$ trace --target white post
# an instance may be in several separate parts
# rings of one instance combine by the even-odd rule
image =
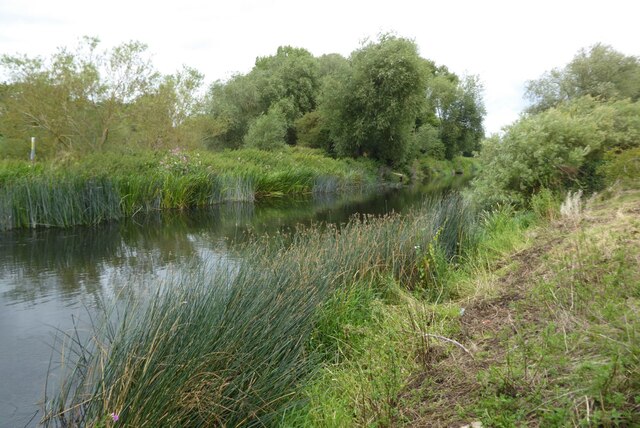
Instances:
[[[30,159],[33,164],[35,161],[35,137],[31,137],[31,146]]]

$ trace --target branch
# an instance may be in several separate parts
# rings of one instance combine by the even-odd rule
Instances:
[[[459,347],[473,358],[473,354],[463,345],[457,341],[443,336],[434,334],[424,333],[424,336],[436,338],[453,344]]]

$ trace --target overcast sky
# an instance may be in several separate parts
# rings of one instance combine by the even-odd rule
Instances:
[[[74,47],[82,35],[98,36],[107,48],[129,40],[137,40],[148,44],[156,66],[162,73],[172,73],[185,64],[204,73],[208,82],[229,77],[234,72],[249,72],[257,56],[273,55],[280,44],[306,48],[315,55],[337,52],[346,56],[358,47],[363,39],[388,31],[416,40],[422,56],[447,66],[457,74],[478,74],[485,87],[484,98],[488,113],[484,127],[490,132],[497,131],[517,118],[525,104],[522,97],[525,81],[539,77],[544,71],[567,64],[580,48],[603,42],[628,55],[640,55],[640,0],[579,1],[527,0],[496,1],[466,0],[412,1],[407,0],[367,1],[330,0],[308,2],[291,0],[165,1],[112,0],[97,2],[89,0],[0,0],[0,53],[49,56],[59,46]]]

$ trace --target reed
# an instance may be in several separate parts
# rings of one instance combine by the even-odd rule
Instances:
[[[175,208],[181,209],[225,202],[252,201],[257,197],[324,192],[341,192],[354,187],[365,188],[375,182],[374,168],[369,164],[330,159],[312,150],[291,148],[279,153],[251,150],[217,153],[188,153],[175,149],[165,154],[142,152],[117,154],[111,153],[92,154],[74,162],[31,165],[27,162],[5,161],[0,162],[0,230],[24,227],[52,226],[61,227],[83,224],[91,224],[155,210]],[[318,186],[321,181],[332,182],[331,186]]]
[[[130,426],[271,426],[283,411],[296,405],[299,390],[318,366],[324,354],[309,344],[318,323],[320,310],[337,293],[355,283],[366,288],[381,274],[392,275],[408,287],[418,287],[420,283],[417,266],[423,255],[417,249],[437,241],[444,248],[462,249],[454,242],[444,242],[465,234],[464,229],[473,229],[472,216],[458,216],[460,220],[453,220],[446,216],[467,210],[460,197],[454,195],[446,199],[429,201],[420,209],[405,216],[357,217],[340,229],[333,227],[301,229],[291,235],[280,234],[259,238],[238,248],[234,260],[212,261],[205,266],[192,266],[176,273],[158,288],[158,293],[146,302],[130,302],[124,310],[104,313],[105,322],[93,325],[90,339],[82,340],[72,331],[62,354],[75,359],[64,361],[68,368],[58,396],[46,401],[46,416],[42,423],[48,426],[93,426],[113,412],[120,414],[120,422]]]

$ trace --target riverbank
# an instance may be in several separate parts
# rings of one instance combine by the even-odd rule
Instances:
[[[256,198],[279,196],[287,194],[337,193],[374,187],[378,182],[376,163],[363,160],[334,160],[315,150],[287,147],[277,153],[248,149],[215,153],[174,150],[161,153],[137,151],[130,152],[93,154],[78,159],[31,165],[27,162],[7,161],[0,163],[0,229],[46,226],[66,227],[71,225],[92,224],[131,216],[140,212],[174,208],[182,209],[225,202],[252,201]]]
[[[226,202],[243,202],[286,195],[308,195],[335,194],[376,189],[377,186],[406,184],[407,176],[391,173],[372,160],[362,159],[333,159],[314,149],[287,146],[276,152],[270,152],[252,149],[218,152],[183,151],[176,149],[164,152],[139,151],[109,152],[93,154],[79,158],[32,164],[25,161],[0,161],[0,230],[40,227],[64,227],[93,224],[128,217],[138,213],[166,209],[184,209]],[[460,158],[453,161],[424,161],[417,174],[411,174],[413,183],[425,180],[440,180],[456,174],[472,174],[472,160]]]
[[[319,323],[319,311],[338,290],[348,289],[355,283],[373,290],[383,277],[396,277],[404,283],[421,285],[420,273],[416,268],[421,253],[415,248],[427,248],[437,233],[442,241],[443,257],[452,258],[457,252],[456,241],[467,235],[466,228],[470,221],[465,205],[458,196],[444,200],[437,198],[407,216],[368,217],[354,218],[344,227],[312,227],[290,235],[279,233],[246,243],[224,259],[210,258],[188,270],[174,272],[156,287],[157,295],[150,296],[150,303],[132,301],[128,308],[118,305],[119,318],[107,311],[108,324],[94,323],[88,340],[78,340],[73,332],[66,340],[64,365],[69,371],[55,374],[63,379],[58,396],[47,399],[46,410],[48,424],[74,424],[79,417],[84,425],[94,425],[113,412],[118,413],[123,423],[138,427],[150,423],[173,426],[211,425],[217,423],[232,426],[250,423],[275,424],[286,410],[295,405],[300,391],[326,357],[321,348],[313,345],[319,338],[315,328]],[[122,284],[123,291],[136,284]]]
[[[628,189],[565,206],[562,216],[557,206],[540,214],[499,212],[484,219],[478,247],[436,280],[438,292],[426,296],[408,292],[396,283],[391,294],[351,300],[332,335],[338,344],[332,361],[327,363],[305,389],[307,404],[287,414],[280,426],[521,426],[634,426],[639,423],[640,359],[640,318],[637,311],[640,304],[640,191]]]

